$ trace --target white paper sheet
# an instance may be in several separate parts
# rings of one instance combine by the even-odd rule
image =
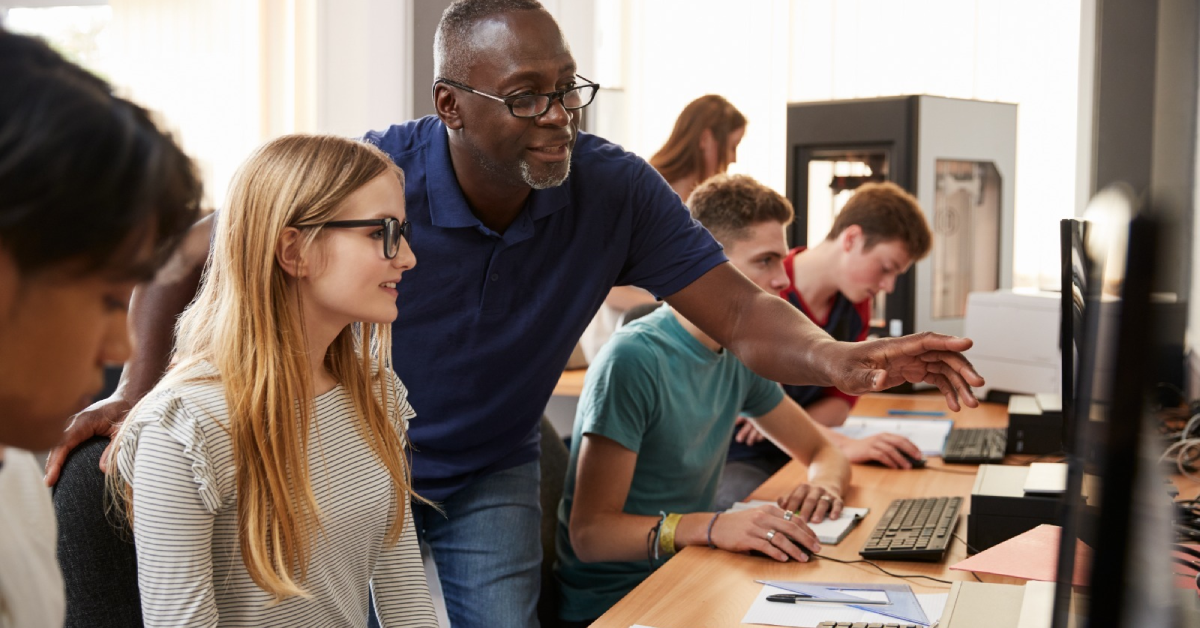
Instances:
[[[908,438],[927,456],[933,455],[940,456],[944,449],[946,439],[954,421],[948,419],[860,417],[850,416],[843,425],[831,429],[851,438],[860,439],[879,433],[894,433]]]
[[[741,623],[773,625],[800,628],[813,628],[824,621],[851,622],[906,623],[894,618],[838,604],[824,603],[805,603],[787,604],[767,601],[766,597],[771,594],[788,593],[782,589],[764,585],[744,617]],[[940,619],[948,598],[948,593],[936,594],[916,594],[917,599],[931,622]],[[887,600],[886,593],[855,590],[846,592],[866,599]]]

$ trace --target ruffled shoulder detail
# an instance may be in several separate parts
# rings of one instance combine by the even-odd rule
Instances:
[[[194,482],[206,509],[215,515],[223,504],[222,494],[210,455],[205,429],[198,419],[196,410],[180,391],[169,388],[154,392],[143,401],[136,413],[128,418],[129,425],[122,433],[117,459],[118,471],[127,482],[132,481],[139,438],[145,426],[153,424],[158,426],[183,447],[183,453],[190,462]],[[221,392],[217,385],[217,393]]]
[[[398,377],[393,373],[392,378],[392,402],[390,406],[390,418],[394,426],[400,431],[402,435],[406,435],[411,420],[418,415],[409,402],[407,389]]]

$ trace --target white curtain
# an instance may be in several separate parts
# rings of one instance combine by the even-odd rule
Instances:
[[[286,133],[312,131],[315,125],[315,0],[112,0],[113,19],[107,44],[112,53],[112,80],[124,94],[159,113],[200,167],[205,183],[207,203],[221,206],[231,176],[254,148],[271,138]]]

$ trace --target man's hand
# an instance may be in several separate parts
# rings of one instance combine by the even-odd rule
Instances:
[[[753,446],[767,438],[757,428],[754,423],[744,416],[738,416],[735,422],[735,432],[734,441],[750,446]]]
[[[843,510],[844,504],[840,494],[834,489],[814,484],[800,484],[788,495],[778,500],[778,506],[786,511],[794,511],[800,520],[805,521],[820,522],[826,518],[837,519]]]
[[[852,463],[865,463],[874,461],[894,469],[909,469],[913,466],[906,457],[905,453],[915,459],[922,459],[922,454],[918,447],[905,437],[889,433],[878,433],[862,439],[851,439],[839,445],[843,452]]]
[[[66,457],[76,447],[94,436],[105,436],[112,438],[118,431],[122,422],[132,405],[117,393],[108,398],[95,403],[74,416],[58,446],[53,449],[47,459],[45,482],[47,486],[53,486],[57,481]],[[100,458],[100,470],[106,472],[111,445],[111,441]]]
[[[831,373],[835,386],[851,395],[885,390],[905,382],[914,383],[922,382],[936,386],[943,394],[950,409],[956,411],[961,410],[960,401],[968,407],[978,407],[978,401],[971,389],[972,386],[982,386],[985,382],[961,353],[972,346],[972,340],[928,332],[913,335],[853,343],[837,343],[843,357]]]

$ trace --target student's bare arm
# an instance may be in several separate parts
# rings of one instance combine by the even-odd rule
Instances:
[[[984,381],[960,353],[971,347],[971,340],[930,333],[852,343],[837,342],[787,302],[758,288],[730,264],[720,264],[667,299],[672,306],[716,341],[731,350],[754,371],[771,380],[792,384],[834,386],[850,394],[884,390],[904,382],[924,382],[935,386],[943,393],[951,410],[961,409],[960,400],[970,408],[979,405],[970,386],[982,386]]]
[[[569,526],[569,537],[576,556],[585,562],[633,561],[647,559],[647,535],[661,517],[629,514],[623,511],[632,481],[638,454],[605,437],[594,434],[584,434],[576,474],[576,484]],[[810,529],[799,518],[784,520],[783,510],[772,505],[756,509],[723,514],[713,527],[712,537],[716,547],[737,552],[758,550],[780,561],[808,559],[795,544],[799,543],[819,552],[819,544]],[[708,540],[708,525],[714,513],[681,513],[682,517],[676,529],[676,546],[705,545]],[[767,530],[776,530],[772,540],[767,538]]]
[[[808,466],[808,482],[799,486],[780,501],[781,508],[797,511],[803,520],[820,521],[827,516],[834,518],[839,516],[844,504],[842,498],[849,486],[851,472],[849,463],[838,447],[824,437],[818,427],[797,403],[789,397],[785,397],[773,410],[753,420],[771,440],[794,459]]]
[[[56,483],[63,463],[72,449],[94,436],[114,436],[127,412],[160,380],[168,365],[174,336],[174,321],[196,294],[208,252],[213,219],[211,215],[196,223],[189,231],[176,253],[152,281],[136,288],[130,302],[129,323],[132,330],[134,350],[132,359],[125,364],[118,387],[112,396],[93,404],[75,416],[68,427],[60,444],[52,451],[47,460],[45,481],[48,486]],[[100,460],[101,469],[106,470],[108,454],[107,448]]]
[[[845,398],[834,395],[830,395],[821,398],[803,408],[817,424],[832,427],[841,426],[849,416],[851,409],[851,405]]]

